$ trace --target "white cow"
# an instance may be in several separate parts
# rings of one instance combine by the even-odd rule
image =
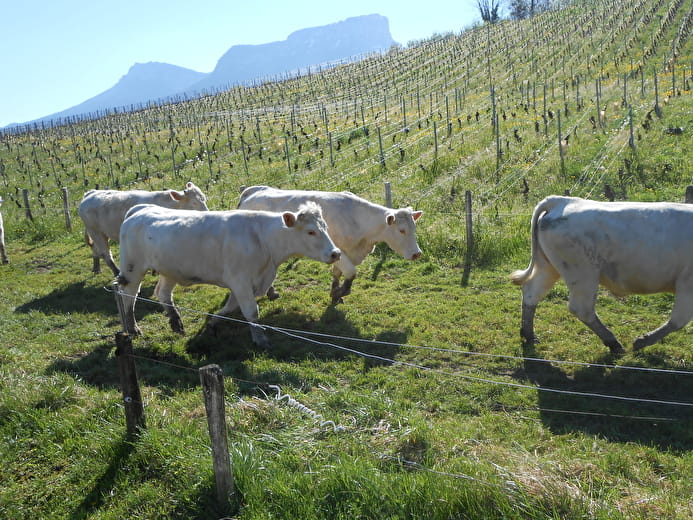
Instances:
[[[511,273],[511,280],[522,287],[522,316],[521,337],[528,342],[536,341],[533,322],[537,304],[559,278],[563,278],[569,290],[569,310],[598,335],[613,354],[621,354],[625,350],[614,335],[600,320],[594,310],[599,283],[617,295],[675,292],[675,301],[670,319],[662,326],[636,339],[634,343],[634,351],[653,344],[668,334],[685,326],[693,317],[693,205],[672,203],[598,202],[570,197],[550,196],[535,207],[531,223],[531,260],[528,268]]]
[[[242,209],[283,211],[281,210],[295,211],[299,205],[307,201],[313,201],[320,205],[332,239],[342,252],[341,259],[334,264],[331,294],[333,304],[340,302],[342,297],[349,294],[356,274],[356,267],[371,253],[378,242],[384,242],[409,261],[417,259],[422,255],[416,240],[416,222],[422,215],[423,211],[414,211],[410,208],[392,209],[370,202],[349,192],[334,192],[283,190],[265,186],[254,186],[245,189],[242,193],[238,207]],[[268,296],[277,297],[272,288]],[[344,283],[340,287],[340,277],[343,273]]]
[[[121,289],[125,294],[126,330],[131,333],[140,333],[134,318],[135,297],[139,291],[141,280],[148,269],[155,269],[160,276],[155,293],[160,302],[166,307],[172,330],[183,334],[183,325],[179,314],[173,303],[172,292],[176,284],[184,285],[207,283],[230,289],[229,298],[219,314],[229,314],[239,307],[248,323],[258,322],[258,309],[256,298],[265,294],[273,282],[279,265],[291,256],[306,256],[322,262],[333,263],[339,259],[340,252],[329,237],[319,206],[310,203],[301,206],[297,212],[216,211],[204,212],[168,209],[153,205],[138,205],[131,209],[121,227],[120,238],[120,273],[117,279]],[[253,342],[262,347],[270,346],[261,328],[250,325]]]
[[[6,255],[5,243],[4,236],[4,229],[2,215],[0,212],[0,254],[1,260],[3,264],[7,264],[9,261]],[[4,200],[0,196],[0,206]]]
[[[184,191],[168,190],[151,192],[142,190],[121,191],[117,190],[91,190],[85,193],[78,209],[79,214],[85,225],[85,240],[92,249],[93,263],[93,273],[100,273],[100,257],[104,260],[117,277],[119,271],[111,254],[108,244],[108,240],[118,241],[120,228],[126,213],[129,209],[138,204],[154,204],[164,207],[176,209],[187,209],[207,211],[206,198],[202,191],[191,182],[188,182]]]

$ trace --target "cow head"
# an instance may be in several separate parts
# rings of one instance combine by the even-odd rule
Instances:
[[[171,190],[169,193],[172,199],[178,202],[179,206],[179,209],[186,209],[204,211],[208,211],[208,208],[206,204],[206,197],[202,191],[195,185],[191,182],[188,182],[184,191]]]
[[[421,257],[421,251],[416,240],[416,222],[422,215],[424,211],[414,211],[411,207],[388,211],[386,215],[386,227],[384,239],[388,246],[408,260],[415,260]]]
[[[339,260],[341,256],[341,252],[332,241],[327,232],[327,225],[323,218],[320,206],[313,202],[309,202],[299,207],[298,212],[294,213],[287,211],[282,214],[282,218],[286,227],[292,229],[296,234],[292,239],[298,255],[304,256],[327,263],[333,263]]]

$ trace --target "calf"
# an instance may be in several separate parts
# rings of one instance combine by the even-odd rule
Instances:
[[[625,350],[614,335],[600,320],[595,311],[597,291],[600,283],[617,296],[666,292],[676,293],[673,310],[669,320],[662,326],[636,339],[634,343],[635,350],[654,344],[668,334],[685,326],[693,316],[693,205],[672,203],[598,202],[569,197],[550,196],[535,207],[531,222],[531,260],[527,269],[513,272],[510,279],[522,287],[522,318],[521,337],[528,342],[536,341],[533,322],[537,304],[559,278],[563,278],[569,290],[569,310],[596,333],[613,354],[621,354]]]
[[[118,242],[120,227],[129,209],[138,204],[155,204],[163,207],[177,209],[186,209],[207,211],[206,198],[202,191],[191,182],[188,182],[184,191],[167,190],[150,192],[141,190],[124,191],[112,190],[91,190],[86,192],[78,208],[79,214],[85,225],[85,240],[92,250],[93,262],[93,273],[100,273],[100,257],[104,260],[117,277],[119,271],[113,259],[108,244],[108,239]]]
[[[5,243],[4,236],[4,230],[2,214],[0,212],[0,255],[2,264],[7,264],[9,261],[6,255]],[[3,201],[2,197],[0,197],[0,206]]]
[[[252,324],[258,321],[258,306],[255,298],[265,294],[273,282],[279,265],[291,256],[306,256],[329,264],[339,260],[340,252],[329,237],[319,206],[312,202],[299,207],[298,212],[215,211],[205,212],[173,210],[153,205],[137,205],[129,211],[120,231],[120,273],[117,279],[121,290],[130,298],[125,298],[126,330],[131,333],[140,333],[134,318],[135,297],[138,293],[143,276],[148,269],[154,269],[160,276],[155,293],[167,312],[172,330],[183,334],[183,325],[179,314],[173,303],[172,292],[176,284],[184,285],[207,283],[230,289],[228,300],[219,313],[225,316],[239,307],[246,320]],[[250,325],[253,342],[259,346],[268,347],[269,343],[261,328]]]
[[[370,202],[348,192],[334,192],[282,190],[264,186],[252,186],[242,192],[238,208],[243,209],[283,211],[281,210],[295,211],[298,206],[308,201],[312,201],[320,205],[332,239],[342,252],[341,259],[334,264],[331,294],[333,304],[340,302],[343,296],[349,295],[356,273],[356,267],[371,253],[378,242],[384,241],[389,246],[408,260],[416,260],[422,255],[416,240],[416,222],[422,215],[423,211],[413,211],[412,208],[391,209]],[[345,282],[340,286],[340,278],[343,274]],[[271,290],[268,296],[272,297],[276,294]]]

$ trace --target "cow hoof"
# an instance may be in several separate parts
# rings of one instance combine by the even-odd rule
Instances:
[[[266,339],[258,341],[253,341],[256,346],[261,349],[266,350],[270,350],[271,346],[270,342]]]
[[[647,336],[642,336],[637,338],[636,338],[633,343],[633,349],[634,351],[638,351],[645,347],[650,345],[650,341],[649,343]]]
[[[185,334],[183,325],[180,319],[171,318],[170,321],[170,326],[172,331],[178,334],[183,335]]]
[[[612,344],[608,344],[605,346],[609,347],[611,354],[615,356],[620,356],[624,355],[626,351],[620,343],[617,342]]]
[[[335,306],[341,303],[343,304],[344,302],[343,298],[340,296],[336,297],[333,297],[331,305]]]
[[[266,294],[267,298],[271,301],[273,301],[279,298],[280,296],[278,292],[273,288],[275,287],[270,287]]]

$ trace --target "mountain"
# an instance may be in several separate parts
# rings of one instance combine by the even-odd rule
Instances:
[[[290,34],[286,40],[258,45],[237,45],[230,48],[219,60],[214,70],[206,77],[189,89],[199,91],[241,83],[284,73],[303,70],[310,66],[331,62],[367,53],[386,50],[395,43],[390,34],[388,18],[377,14],[349,18],[330,25],[299,30]]]
[[[226,88],[232,85],[303,70],[310,66],[328,63],[368,53],[386,50],[395,43],[390,34],[388,18],[377,14],[349,18],[339,22],[323,26],[298,30],[290,34],[286,40],[258,45],[234,45],[218,61],[214,70],[207,74],[169,64],[155,62],[135,64],[113,87],[71,108],[36,120],[31,123],[94,113],[116,108],[128,109],[132,106],[165,100],[178,95],[194,96],[206,91]]]
[[[204,78],[205,74],[192,70],[164,63],[152,62],[143,64],[137,63],[131,67],[127,74],[120,79],[113,87],[87,100],[80,104],[42,119],[43,120],[62,118],[101,111],[111,108],[132,106],[158,99],[168,98],[183,91],[192,84]]]

